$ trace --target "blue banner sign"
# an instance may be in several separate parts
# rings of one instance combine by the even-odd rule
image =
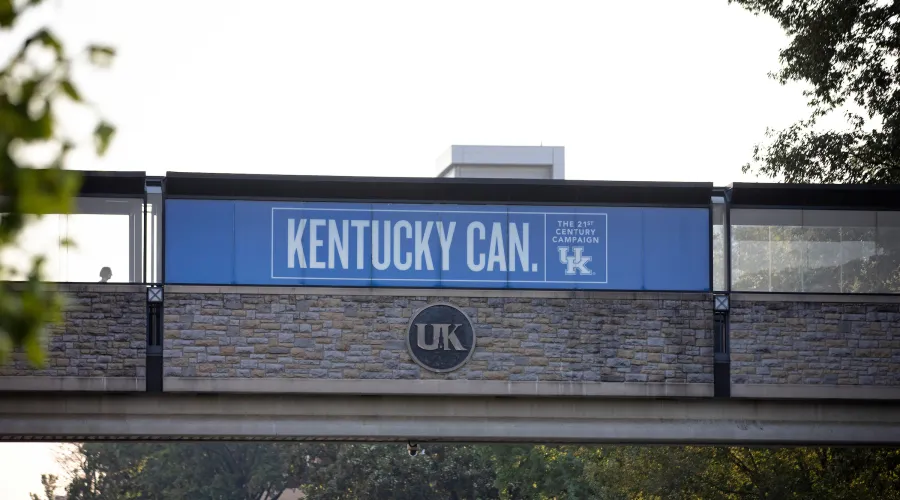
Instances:
[[[196,200],[168,200],[166,207],[166,281],[170,283],[212,284],[519,288],[662,290],[709,290],[709,220],[708,209],[595,207],[304,203]]]

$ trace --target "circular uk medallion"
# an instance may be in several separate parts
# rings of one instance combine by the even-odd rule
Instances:
[[[474,352],[476,336],[472,323],[466,314],[457,307],[447,304],[431,304],[414,314],[408,326],[407,339],[408,351],[415,362],[424,368],[436,372],[449,372],[457,369],[466,363]]]

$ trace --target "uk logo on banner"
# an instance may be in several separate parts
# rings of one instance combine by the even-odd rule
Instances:
[[[561,245],[558,249],[560,258],[560,262],[566,265],[566,275],[593,275],[594,273],[586,265],[592,260],[592,256],[583,255],[584,247],[580,246],[574,247],[574,255],[570,256],[569,253],[570,247]]]
[[[607,213],[589,212],[569,213],[548,213],[545,230],[548,245],[547,260],[547,281],[590,283],[604,284],[608,282],[607,264],[608,236],[608,217]]]

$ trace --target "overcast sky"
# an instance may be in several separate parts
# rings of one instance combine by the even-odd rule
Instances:
[[[410,1],[258,1],[252,3],[225,1],[54,0],[44,11],[72,44],[106,40],[118,48],[120,57],[109,72],[79,72],[85,91],[118,125],[120,133],[108,156],[99,162],[86,151],[73,162],[72,168],[141,170],[159,174],[168,170],[355,175],[434,176],[436,159],[450,144],[551,145],[566,146],[568,178],[734,182],[753,179],[739,171],[767,126],[782,126],[806,115],[799,87],[783,87],[766,76],[778,66],[777,53],[787,40],[772,19],[756,17],[724,0],[619,2],[477,1],[432,2]]]
[[[54,0],[24,23],[18,34],[50,21],[73,47],[92,41],[106,42],[118,48],[119,56],[111,70],[78,72],[83,91],[118,125],[119,133],[107,157],[99,161],[86,151],[74,158],[70,168],[102,170],[187,171],[380,176],[434,176],[436,159],[450,144],[550,145],[566,147],[566,174],[569,179],[712,181],[721,184],[755,179],[739,171],[768,126],[781,127],[805,116],[805,101],[798,86],[783,87],[766,76],[778,67],[778,51],[787,40],[772,19],[755,17],[724,0],[654,0],[631,2],[456,0],[452,2],[336,0],[324,2],[260,0],[251,3],[228,0]],[[26,500],[28,491],[39,491],[39,473],[55,469],[49,444],[0,444],[0,499]],[[0,53],[13,47],[10,36],[0,37]]]

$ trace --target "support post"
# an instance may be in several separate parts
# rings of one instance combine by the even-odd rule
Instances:
[[[146,358],[146,392],[158,393],[163,391],[163,311],[164,291],[162,286],[156,285],[147,288],[147,335]]]
[[[728,329],[728,311],[716,309],[713,314],[714,316],[714,324],[713,328],[714,338],[714,355],[713,372],[714,398],[730,398],[730,363]],[[728,295],[714,295],[714,301],[718,302],[720,298],[724,298],[725,307],[727,308],[728,299]]]

